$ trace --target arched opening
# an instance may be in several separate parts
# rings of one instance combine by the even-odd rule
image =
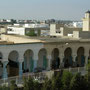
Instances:
[[[56,47],[52,52],[52,59],[51,68],[54,69],[59,69],[60,64],[59,51]]]
[[[64,67],[66,68],[74,66],[73,65],[72,56],[72,52],[71,48],[66,48],[66,50],[64,52]]]
[[[1,52],[0,53],[0,78],[2,78],[3,69],[3,65],[2,62],[3,56]]]
[[[84,53],[84,49],[85,48],[81,47],[79,49],[78,47],[76,60],[77,67],[83,67],[85,64],[85,58]]]
[[[47,57],[47,53],[46,49],[41,49],[38,54],[38,58],[39,56],[38,61],[38,68],[41,68],[41,70],[46,70],[48,65]]]
[[[18,61],[19,55],[17,51],[13,51],[9,53],[8,60],[9,61],[7,69],[8,69],[8,76],[10,77],[19,75],[19,65]]]
[[[24,73],[27,72],[33,72],[34,64],[33,55],[33,51],[31,50],[26,50],[24,54],[24,58],[23,69]]]

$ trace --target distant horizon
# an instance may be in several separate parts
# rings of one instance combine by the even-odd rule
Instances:
[[[64,0],[13,0],[15,1],[9,0],[0,0],[0,19],[9,19],[24,20],[46,20],[50,19],[61,20],[66,20],[77,21],[81,21],[84,16],[85,12],[89,10],[90,10],[90,4],[89,6],[90,0],[66,0],[68,1]]]
[[[83,21],[81,20],[74,20],[62,19],[53,19],[55,18],[47,19],[19,19],[9,18],[11,19],[4,18],[0,18],[0,20],[5,20],[3,19],[8,20],[12,20],[10,19],[17,20],[30,20],[35,21],[33,20],[39,21],[52,20],[52,19],[56,20],[60,21],[58,20],[63,21]]]
[[[26,19],[22,19],[10,18],[0,18],[0,20],[4,20],[2,19],[9,20],[13,19],[16,20],[34,20],[41,21],[54,19],[55,18],[47,19],[49,18],[45,19],[28,19],[24,18]],[[68,21],[82,21],[82,17],[81,20],[77,20],[69,19],[55,19],[55,20]]]

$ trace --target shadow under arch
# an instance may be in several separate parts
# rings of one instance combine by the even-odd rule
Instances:
[[[83,67],[85,64],[85,59],[84,52],[84,48],[83,47],[79,47],[77,51],[76,63],[77,67]]]
[[[38,68],[41,68],[42,70],[46,70],[48,66],[47,56],[47,52],[45,48],[43,48],[39,50],[38,57]]]
[[[2,61],[3,57],[3,55],[0,51],[0,78],[2,78],[3,70],[3,65]]]
[[[64,66],[65,68],[72,67],[73,66],[72,53],[72,49],[69,47],[65,49],[64,54]]]
[[[26,72],[33,72],[34,67],[34,63],[33,56],[34,54],[32,50],[31,49],[27,49],[29,50],[26,50],[23,56],[24,56],[23,69],[24,74]]]
[[[59,69],[60,63],[59,53],[59,49],[58,48],[54,48],[51,55],[52,57],[51,69]]]
[[[9,78],[10,77],[14,76],[18,76],[19,74],[19,62],[18,64],[19,55],[18,51],[13,50],[13,51],[10,52],[8,58],[9,64],[8,62],[7,69]]]

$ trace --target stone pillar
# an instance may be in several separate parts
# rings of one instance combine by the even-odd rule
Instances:
[[[73,55],[73,62],[76,62],[76,59],[77,55]]]
[[[34,60],[34,69],[37,68],[37,61],[39,60]]]
[[[88,63],[89,51],[88,46],[87,48],[86,46],[84,55],[85,57],[85,62],[84,66],[86,67]]]
[[[72,58],[73,56],[73,66],[76,66],[76,59],[77,55],[75,54],[73,54]]]
[[[51,55],[49,55],[47,56],[48,60],[48,66],[47,70],[51,70]]]
[[[89,54],[85,55],[85,66],[87,66],[88,62],[88,55]]]
[[[77,65],[76,59],[77,55],[77,51],[78,49],[77,45],[73,45],[72,48],[72,56],[73,60],[72,58],[73,62],[73,66],[76,67]]]
[[[37,49],[38,50],[35,49],[33,50],[34,54],[33,58],[34,64],[33,62],[34,66],[33,70],[35,73],[35,68],[39,67],[38,66],[37,63],[38,65],[38,56],[39,50]]]
[[[59,48],[59,54],[60,62],[60,66],[58,67],[63,68],[64,66],[64,56],[65,46],[66,45],[62,44],[61,45]]]
[[[3,74],[2,78],[5,79],[9,78],[8,77],[7,68],[8,61],[4,61],[2,62],[3,64]]]
[[[59,57],[60,59],[60,68],[63,68],[64,66],[64,60],[63,62],[64,58],[64,54],[62,52]]]
[[[35,73],[35,68],[37,68],[38,60],[38,56],[34,56],[34,58],[33,63],[34,61],[33,65],[34,64],[33,70]]]
[[[23,61],[19,61],[19,77],[22,77],[23,73],[22,66]]]

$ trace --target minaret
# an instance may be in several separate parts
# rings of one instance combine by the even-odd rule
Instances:
[[[89,10],[85,13],[85,17],[83,19],[83,31],[90,31],[90,11]]]

